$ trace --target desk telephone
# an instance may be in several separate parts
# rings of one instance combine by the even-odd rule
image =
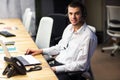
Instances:
[[[8,79],[9,78],[18,74],[22,75],[26,75],[26,69],[24,65],[16,58],[15,57],[7,58],[9,57],[4,57],[4,59],[7,63],[8,64],[3,72],[3,75],[7,75]]]
[[[34,65],[34,67],[29,68],[31,69],[26,70],[26,69],[22,62],[20,61],[15,57],[7,58],[9,57],[4,57],[4,59],[7,63],[8,64],[2,74],[5,75],[7,75],[8,79],[9,78],[18,74],[22,75],[26,75],[26,72],[37,71],[42,69],[42,67],[40,66]]]

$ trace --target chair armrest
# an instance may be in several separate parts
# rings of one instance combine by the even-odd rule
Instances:
[[[52,56],[48,55],[43,55],[47,62],[54,61],[54,58]]]
[[[50,46],[54,46],[54,45],[58,44],[58,43],[61,38],[61,36],[56,36],[58,37],[51,38],[50,45]]]

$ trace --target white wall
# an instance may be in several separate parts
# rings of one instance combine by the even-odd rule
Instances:
[[[36,0],[0,0],[0,7],[1,5],[0,10],[0,18],[20,18],[21,20],[22,16],[22,15],[27,7],[28,7],[32,9],[32,11],[35,11],[35,4],[34,6],[35,2],[34,1]]]

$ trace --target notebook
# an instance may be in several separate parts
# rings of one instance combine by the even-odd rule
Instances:
[[[24,66],[28,66],[41,64],[41,62],[36,59],[31,55],[19,55],[21,56],[16,56],[16,58],[22,62]],[[12,56],[11,57],[10,53],[7,48],[3,42],[3,41],[0,40],[0,43],[3,49],[4,53],[6,56],[6,57],[11,58]]]

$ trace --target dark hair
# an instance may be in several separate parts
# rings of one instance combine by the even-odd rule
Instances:
[[[83,19],[84,18],[86,18],[87,14],[86,8],[80,1],[76,0],[77,1],[73,1],[67,6],[70,7],[68,6],[73,7],[79,7],[81,10]]]

